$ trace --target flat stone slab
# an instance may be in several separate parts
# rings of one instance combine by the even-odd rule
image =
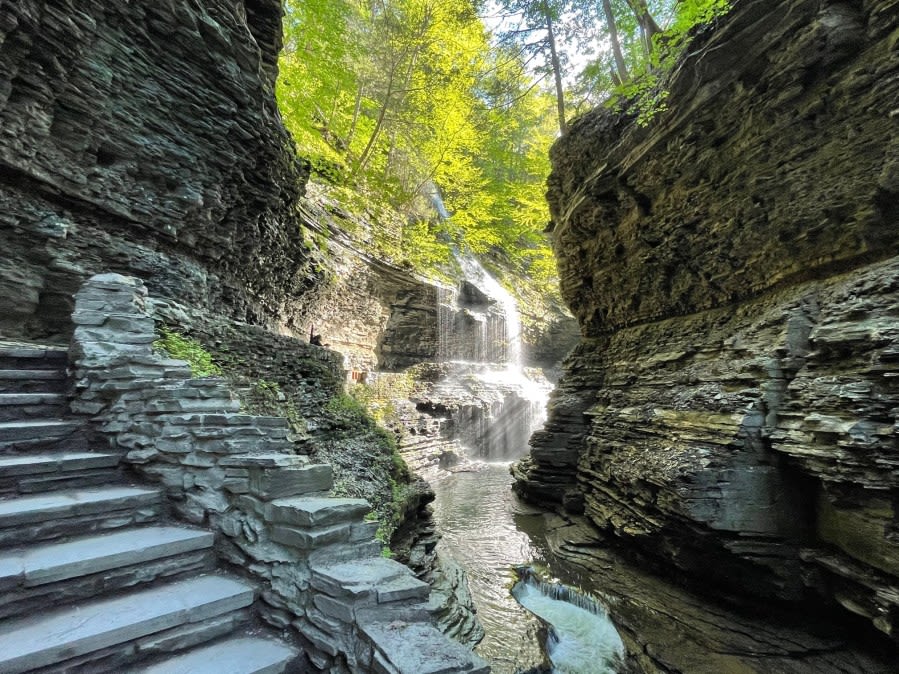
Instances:
[[[311,464],[306,466],[296,467],[274,468],[256,468],[250,469],[249,482],[249,492],[265,500],[273,500],[301,495],[316,492],[325,492],[333,486],[332,469],[329,464]]]
[[[85,575],[95,574],[115,568],[135,565],[161,558],[212,547],[215,536],[210,532],[200,531],[178,527],[149,527],[87,537],[64,543],[51,544],[9,552],[0,556],[0,584],[8,578],[7,574],[16,569],[24,587],[31,587]]]
[[[68,453],[14,456],[0,457],[0,476],[10,476],[44,474],[62,472],[67,472],[117,466],[121,456],[114,454],[110,454],[83,452],[70,452]]]
[[[363,499],[347,498],[305,497],[277,499],[266,504],[264,514],[266,521],[288,524],[303,527],[312,527],[356,521],[364,517],[371,509],[369,502]]]
[[[29,420],[23,421],[0,422],[0,440],[17,440],[48,437],[57,437],[66,435],[75,432],[83,425],[79,422],[60,420]]]
[[[46,405],[57,405],[65,402],[66,398],[63,394],[57,393],[4,393],[0,395],[0,406],[23,406]]]
[[[385,667],[376,661],[375,671],[384,674],[396,672],[400,674],[489,674],[490,669],[487,663],[460,644],[451,640],[430,624],[412,623],[395,621],[388,623],[375,623],[363,625],[362,630],[380,655],[382,661],[391,667]]]
[[[377,588],[377,602],[381,604],[408,600],[412,599],[417,600],[427,600],[430,591],[430,587],[427,583],[420,580],[410,573],[409,575],[401,576],[378,585]]]
[[[128,487],[111,487],[86,490],[64,491],[12,499],[0,502],[0,529],[21,524],[43,521],[59,517],[63,518],[96,513],[102,513],[132,507],[138,507],[157,504],[161,498],[159,490]]]
[[[133,670],[128,674],[280,674],[299,654],[298,650],[281,642],[263,638],[241,637],[190,651],[187,654],[172,658],[146,668]]]
[[[234,455],[220,459],[219,465],[226,467],[254,467],[267,468],[303,466],[308,464],[310,460],[307,456],[301,455],[278,453],[273,453],[246,454]]]
[[[46,369],[42,370],[38,369],[29,370],[21,369],[0,369],[0,380],[49,380],[56,381],[65,379],[66,375],[64,371],[55,369]]]
[[[270,536],[272,541],[303,550],[308,550],[325,546],[336,543],[349,542],[351,531],[351,526],[346,524],[327,527],[311,529],[301,529],[280,525],[276,525],[272,527]]]
[[[412,576],[410,569],[396,561],[381,557],[371,558],[322,566],[312,563],[312,585],[332,596],[356,596],[375,591],[377,587],[397,578],[405,576]]]
[[[30,344],[23,342],[16,342],[2,341],[0,344],[0,357],[13,358],[53,359],[65,361],[68,360],[68,349],[65,347],[57,347],[34,344]]]
[[[0,673],[15,674],[57,663],[104,648],[113,646],[184,624],[195,623],[248,606],[253,603],[254,593],[252,588],[237,580],[218,576],[204,576],[110,599],[81,604],[21,620],[7,621],[0,636]]]

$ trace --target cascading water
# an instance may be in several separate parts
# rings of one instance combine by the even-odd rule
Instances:
[[[458,402],[452,415],[455,438],[461,442],[472,458],[490,461],[508,461],[522,456],[527,450],[530,434],[543,423],[550,386],[542,376],[527,376],[522,363],[521,321],[515,299],[472,256],[456,254],[464,279],[459,288],[439,287],[437,295],[438,337],[438,357],[444,367],[444,377],[435,387],[435,394]]]
[[[434,482],[434,520],[442,537],[437,550],[456,559],[467,572],[468,582],[486,635],[476,651],[490,661],[494,674],[544,671],[547,663],[559,674],[604,674],[615,670],[596,666],[620,652],[620,639],[599,605],[573,601],[573,593],[564,602],[561,591],[535,583],[521,584],[514,599],[507,587],[513,567],[543,559],[543,554],[513,512],[521,506],[512,492],[508,462],[526,454],[530,435],[543,424],[550,385],[541,374],[526,371],[523,366],[522,327],[516,301],[473,256],[457,253],[456,258],[463,277],[459,286],[437,288],[438,375],[427,395],[417,403],[434,414],[445,415],[439,422],[445,442],[462,447],[468,458],[485,462]],[[430,197],[442,219],[448,217],[436,186],[431,186]],[[593,646],[600,642],[607,645],[600,660]],[[542,640],[548,632],[550,643]]]
[[[542,580],[527,566],[516,570],[520,578],[510,591],[516,600],[548,626],[547,651],[554,674],[614,674],[621,668],[625,651],[621,638],[611,621],[606,610],[596,599],[560,583],[549,583]]]

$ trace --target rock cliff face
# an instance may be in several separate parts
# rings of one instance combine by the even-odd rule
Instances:
[[[348,212],[328,194],[328,187],[312,181],[300,206],[304,224],[321,243],[322,264],[330,271],[307,296],[307,331],[312,327],[331,348],[343,353],[347,369],[361,373],[382,372],[401,372],[417,364],[451,360],[502,360],[506,346],[501,334],[505,324],[502,307],[467,279],[461,269],[443,271],[456,274],[456,278],[437,281],[377,258],[377,238],[389,239],[397,248],[403,222],[377,221]],[[543,368],[553,380],[562,358],[574,347],[580,334],[575,319],[553,304],[535,307],[522,329],[522,357],[528,366]]]
[[[520,493],[579,514],[652,566],[714,597],[760,608],[775,602],[833,605],[899,644],[899,452],[897,412],[899,405],[899,200],[899,1],[859,1],[737,1],[728,17],[698,35],[668,81],[669,107],[643,129],[628,115],[599,109],[585,116],[555,145],[549,195],[564,295],[585,336],[566,362],[545,429],[533,436],[531,457],[515,467]]]
[[[0,237],[4,252],[0,267],[0,331],[12,336],[43,337],[67,334],[74,290],[90,273],[117,270],[142,276],[154,294],[214,310],[216,314],[286,328],[302,321],[297,301],[317,280],[294,210],[307,174],[279,120],[273,92],[280,38],[279,0],[139,3],[86,0],[0,2]]]

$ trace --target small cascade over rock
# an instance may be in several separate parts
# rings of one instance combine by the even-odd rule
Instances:
[[[553,674],[614,674],[621,669],[625,649],[622,640],[603,605],[593,597],[561,583],[544,581],[530,566],[515,569],[519,579],[510,592],[522,606],[535,615],[547,626],[546,654],[551,664]]]
[[[441,287],[437,292],[438,342],[438,363],[429,366],[432,371],[428,378],[433,383],[427,394],[418,401],[418,409],[445,418],[441,429],[444,439],[458,441],[468,458],[489,461],[508,461],[526,454],[530,434],[543,423],[550,385],[539,370],[526,370],[523,365],[520,317],[515,299],[473,256],[459,253],[456,258],[464,276],[457,287]]]

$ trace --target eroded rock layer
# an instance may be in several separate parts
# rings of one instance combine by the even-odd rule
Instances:
[[[300,309],[290,303],[313,286],[315,276],[294,209],[307,173],[281,124],[273,95],[282,8],[278,0],[212,1],[199,4],[110,2],[98,0],[5,0],[0,3],[0,238],[4,251],[0,266],[0,332],[15,336],[43,337],[67,333],[74,291],[90,273],[113,270],[141,275],[155,294],[213,310],[216,314],[273,325],[292,323]]]
[[[762,608],[770,603],[832,605],[863,618],[895,646],[899,639],[899,424],[899,108],[899,1],[735,1],[732,13],[698,36],[669,80],[668,107],[643,128],[630,116],[599,109],[579,120],[554,148],[549,197],[564,294],[586,337],[569,357],[544,430],[533,436],[531,456],[515,468],[518,490],[533,499],[583,513],[594,524],[651,565],[695,588],[743,606]]]

